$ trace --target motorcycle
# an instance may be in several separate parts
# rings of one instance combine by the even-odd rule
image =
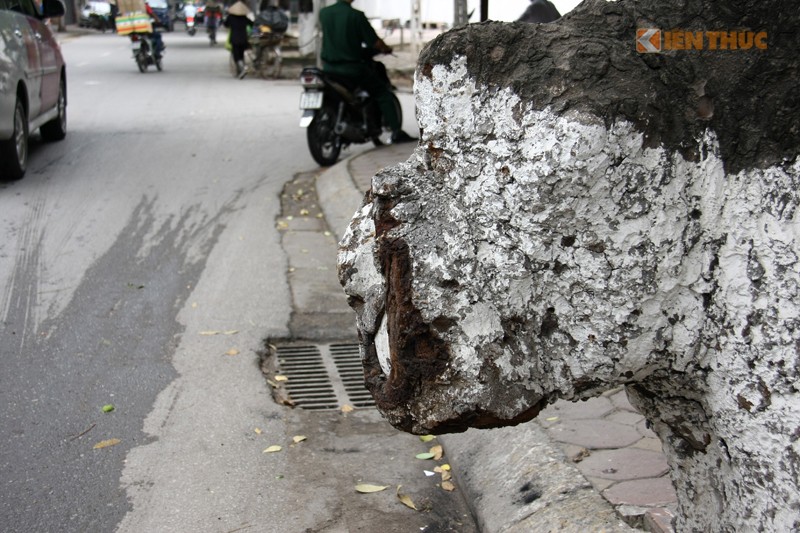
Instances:
[[[194,36],[196,32],[195,21],[196,6],[189,4],[184,7],[184,21],[187,33],[191,36]]]
[[[303,90],[300,101],[300,109],[304,111],[300,121],[300,127],[307,128],[307,143],[313,159],[321,166],[330,166],[337,162],[342,149],[350,145],[371,142],[376,146],[384,145],[381,136],[388,130],[376,101],[355,82],[350,79],[324,72],[317,67],[307,67],[302,70],[300,79]],[[402,111],[399,101],[393,92],[391,92],[398,118],[402,121]],[[381,67],[383,63],[373,62]]]
[[[158,71],[162,71],[161,55],[155,50],[151,34],[141,33],[132,33],[130,36],[133,55],[139,69],[142,73],[146,72],[149,65],[155,65]]]

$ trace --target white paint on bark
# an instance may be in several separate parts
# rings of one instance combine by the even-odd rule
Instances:
[[[376,175],[372,189],[377,198],[392,198],[391,216],[399,223],[382,238],[403,240],[409,247],[413,283],[411,297],[425,324],[448,323],[434,332],[448,347],[450,360],[436,383],[427,382],[400,410],[412,417],[417,432],[476,410],[508,421],[548,398],[580,399],[621,384],[630,385],[632,400],[650,418],[664,442],[681,505],[681,530],[706,530],[727,524],[736,529],[788,531],[800,524],[800,492],[798,488],[800,420],[800,306],[800,222],[797,214],[800,161],[782,168],[750,169],[727,175],[713,130],[697,140],[699,159],[690,161],[662,147],[650,147],[632,124],[617,121],[606,128],[602,118],[576,112],[558,114],[549,109],[535,109],[507,88],[477,87],[462,56],[448,66],[434,65],[429,75],[417,75],[415,86],[422,139],[410,161]],[[341,268],[375,266],[377,242],[366,237],[370,218],[382,215],[366,207],[357,215],[342,245]],[[365,301],[364,309],[384,309],[386,285],[378,269],[343,278],[347,293]],[[363,332],[372,336],[378,325],[373,314],[359,320]],[[382,341],[378,353],[391,349]]]

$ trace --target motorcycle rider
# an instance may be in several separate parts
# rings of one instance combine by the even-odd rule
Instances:
[[[151,8],[148,2],[145,2],[145,7],[147,14],[151,17],[153,29],[152,38],[155,54],[157,57],[162,56],[165,49],[161,33],[156,30],[156,26],[163,26],[163,25],[160,19]]]
[[[320,9],[319,19],[323,34],[321,57],[323,62],[323,71],[354,80],[376,100],[388,126],[392,131],[391,140],[393,144],[418,140],[403,131],[391,95],[390,86],[375,69],[371,57],[366,57],[364,46],[368,49],[387,54],[392,53],[392,48],[379,38],[363,12],[355,9],[351,5],[353,0],[338,0],[336,4]]]
[[[216,30],[218,25],[218,21],[222,14],[222,10],[219,4],[214,0],[208,0],[205,5],[204,16],[210,43],[212,46],[216,44]]]

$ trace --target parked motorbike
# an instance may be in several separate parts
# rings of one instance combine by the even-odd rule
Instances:
[[[384,145],[381,136],[388,131],[377,103],[369,94],[350,79],[327,73],[316,67],[307,67],[302,70],[300,79],[303,90],[300,101],[300,109],[304,111],[300,121],[300,127],[307,128],[307,143],[313,159],[321,166],[330,166],[337,162],[342,149],[350,145],[371,142],[376,146]],[[396,95],[392,94],[398,117],[402,122],[402,110]]]
[[[155,49],[151,34],[139,33],[132,33],[130,36],[133,55],[139,69],[142,73],[146,72],[149,65],[154,65],[158,71],[162,71],[161,55]]]
[[[191,4],[187,4],[184,8],[184,21],[187,33],[191,36],[194,36],[196,32],[195,21],[196,7]]]

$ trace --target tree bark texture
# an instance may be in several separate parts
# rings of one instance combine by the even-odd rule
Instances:
[[[798,11],[792,2],[686,0],[682,2],[588,0],[558,22],[546,25],[481,23],[450,31],[428,45],[419,59],[415,82],[418,120],[423,130],[419,147],[408,161],[379,173],[341,244],[338,273],[357,315],[367,384],[388,421],[406,431],[440,433],[523,423],[557,398],[581,400],[622,384],[662,440],[679,498],[679,531],[787,531],[800,529],[800,275],[799,162]],[[636,30],[660,27],[671,48],[655,55],[636,52]],[[683,49],[676,45],[701,33],[703,49]]]

